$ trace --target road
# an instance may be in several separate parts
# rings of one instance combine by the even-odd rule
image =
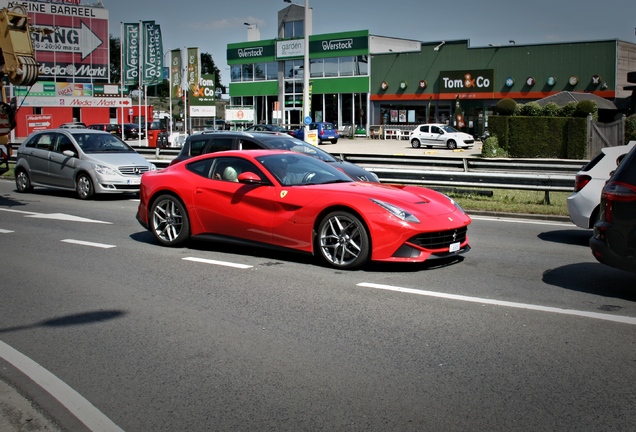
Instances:
[[[636,299],[635,276],[596,263],[587,245],[590,232],[565,223],[475,217],[469,231],[473,250],[457,261],[414,265],[374,265],[360,271],[343,272],[324,267],[309,257],[197,242],[179,250],[159,247],[134,219],[137,202],[129,197],[107,197],[81,202],[71,193],[38,189],[33,194],[16,194],[13,182],[0,181],[0,237],[3,280],[0,290],[0,341],[38,364],[71,389],[90,408],[78,413],[76,408],[58,402],[2,361],[0,376],[45,407],[49,414],[72,431],[100,415],[125,431],[294,430],[406,431],[523,430],[631,430],[636,422],[635,349]]]

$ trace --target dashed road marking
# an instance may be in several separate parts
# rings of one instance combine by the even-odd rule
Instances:
[[[482,298],[451,294],[386,285],[371,283],[359,283],[358,286],[377,289],[400,292],[418,295],[469,302],[514,308],[577,316],[616,322],[625,324],[636,325],[636,317],[631,317],[623,316],[560,308],[513,302]]]
[[[235,263],[215,260],[206,259],[193,257],[184,257],[183,260],[203,263],[208,264],[224,266],[242,269],[252,268],[254,266],[248,265]]]
[[[100,248],[104,248],[106,249],[111,248],[115,248],[116,246],[117,245],[113,245],[98,243],[90,242],[86,241],[71,239],[64,239],[60,241],[66,243],[82,245]]]

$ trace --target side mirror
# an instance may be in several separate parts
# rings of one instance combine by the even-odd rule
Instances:
[[[65,150],[61,153],[64,155],[70,157],[76,157],[76,153],[71,150]]]
[[[252,172],[243,172],[238,175],[237,181],[241,183],[250,184],[264,184],[267,182],[265,182],[256,174]]]

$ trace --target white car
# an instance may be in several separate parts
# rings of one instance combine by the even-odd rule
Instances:
[[[612,173],[617,167],[620,161],[636,143],[636,141],[631,141],[628,145],[603,148],[599,154],[595,157],[578,172],[576,176],[574,192],[567,199],[567,206],[569,215],[572,222],[577,226],[586,229],[591,229],[599,218],[600,201],[602,189]]]
[[[409,140],[413,148],[419,148],[424,145],[429,148],[434,147],[445,147],[452,150],[459,148],[471,148],[474,144],[474,137],[468,134],[459,131],[450,126],[443,124],[424,124],[418,126],[409,133]]]

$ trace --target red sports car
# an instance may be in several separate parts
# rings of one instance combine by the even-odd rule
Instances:
[[[470,250],[467,228],[471,220],[455,202],[444,195],[423,187],[390,185],[367,182],[356,182],[335,167],[313,157],[287,151],[255,150],[251,151],[228,151],[203,155],[159,171],[146,173],[142,176],[137,220],[150,231],[161,245],[180,246],[191,237],[288,249],[320,256],[331,266],[341,269],[359,268],[369,261],[421,262],[431,258],[449,257]]]

